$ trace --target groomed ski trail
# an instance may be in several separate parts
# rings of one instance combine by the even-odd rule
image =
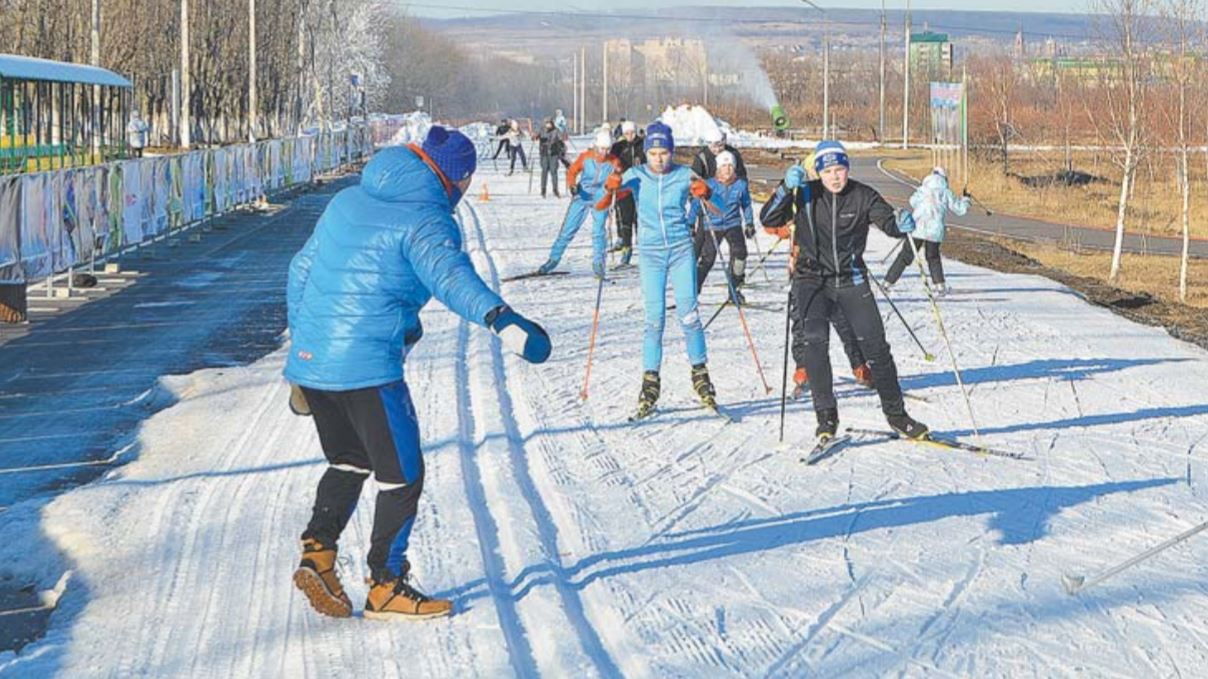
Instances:
[[[311,422],[288,414],[280,351],[254,364],[163,378],[161,388],[178,402],[142,423],[133,461],[52,501],[27,522],[58,550],[24,554],[20,535],[0,547],[5,562],[62,565],[77,570],[44,639],[0,661],[2,676],[801,676],[1199,675],[1208,670],[1205,545],[1190,541],[1074,599],[1060,590],[1062,571],[1096,572],[1208,516],[1204,466],[1208,461],[1208,353],[1088,305],[1061,286],[1038,277],[1002,275],[948,261],[948,277],[963,293],[940,302],[988,446],[1024,451],[1037,460],[1024,464],[884,442],[854,442],[823,464],[806,468],[797,454],[776,452],[779,399],[763,395],[735,318],[723,313],[707,335],[717,398],[742,418],[727,427],[695,406],[678,323],[668,318],[660,417],[628,425],[640,382],[641,298],[632,275],[605,286],[590,400],[578,400],[595,292],[585,229],[560,264],[568,276],[501,282],[544,261],[565,205],[526,194],[527,177],[485,172],[494,200],[460,206],[465,245],[482,277],[519,311],[546,325],[555,343],[551,361],[534,367],[505,352],[489,331],[457,319],[435,302],[423,314],[425,337],[406,363],[424,443],[426,480],[410,554],[421,589],[456,600],[455,616],[407,626],[323,618],[311,611],[289,581],[323,462]],[[907,408],[936,431],[972,438],[952,375],[922,359],[896,318],[886,325],[904,387],[931,399]],[[373,496],[368,488],[341,544],[341,571],[356,608],[362,605]],[[916,275],[909,273],[895,289],[895,301],[933,353],[942,348]],[[837,384],[841,426],[885,426],[872,391]],[[768,374],[778,375],[783,315],[751,314],[752,333]],[[810,441],[814,424],[808,401],[789,404],[786,441]],[[752,289],[752,300],[784,303],[781,289]],[[869,262],[892,247],[892,240],[872,235]],[[719,304],[725,291],[706,285],[701,308]],[[837,341],[831,342],[836,376],[849,374]],[[772,257],[769,275],[784,280],[784,259]]]

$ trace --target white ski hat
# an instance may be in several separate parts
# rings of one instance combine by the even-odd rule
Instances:
[[[597,148],[602,149],[609,149],[612,144],[611,135],[602,129],[595,134],[593,145]]]
[[[717,155],[715,160],[718,168],[724,165],[728,165],[732,167],[736,167],[736,160],[733,154],[728,151],[724,151]]]
[[[715,127],[710,128],[705,130],[702,136],[703,141],[707,144],[722,143],[725,137],[719,128]]]
[[[932,173],[940,176],[947,179],[947,175],[945,169],[942,167],[936,166],[938,167],[933,168]]]
[[[627,120],[621,124],[622,133],[632,132],[636,132],[636,124],[632,121]]]

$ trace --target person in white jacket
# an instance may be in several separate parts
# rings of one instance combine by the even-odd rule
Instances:
[[[945,281],[940,249],[946,234],[945,215],[949,211],[958,216],[965,215],[971,202],[966,190],[959,199],[950,189],[944,167],[935,167],[909,199],[916,227],[912,237],[917,248],[923,251],[934,287],[943,295],[950,290]],[[913,248],[904,243],[899,254],[886,273],[885,282],[889,285],[895,284],[905,269],[914,259]]]

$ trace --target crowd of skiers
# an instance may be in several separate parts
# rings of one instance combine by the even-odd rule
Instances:
[[[359,184],[338,192],[290,266],[287,300],[290,347],[284,374],[291,385],[290,408],[312,417],[329,464],[320,481],[294,581],[320,613],[347,618],[354,610],[336,571],[337,544],[370,475],[378,486],[368,562],[371,583],[363,614],[370,618],[421,618],[449,614],[452,602],[428,597],[409,581],[406,554],[424,476],[418,420],[404,377],[403,361],[423,335],[419,312],[434,297],[464,320],[489,328],[509,348],[530,362],[544,363],[553,349],[544,328],[515,311],[480,278],[461,246],[461,232],[452,214],[469,187],[478,162],[474,144],[460,132],[435,125],[422,143],[383,149],[365,167]],[[526,169],[525,137],[539,145],[543,197],[548,188],[559,198],[558,166],[565,166],[570,203],[548,257],[535,274],[552,273],[585,220],[592,223],[592,271],[604,285],[608,247],[619,249],[622,266],[630,265],[635,246],[644,313],[641,385],[634,421],[653,414],[659,399],[667,286],[673,289],[674,311],[684,336],[693,391],[706,408],[718,410],[697,297],[725,242],[729,247],[728,302],[742,310],[748,239],[755,237],[756,223],[742,155],[717,130],[688,166],[674,162],[674,131],[658,120],[641,130],[631,121],[600,129],[573,162],[566,159],[566,122],[560,110],[536,132],[523,133],[515,120],[500,121],[495,157],[507,149],[513,173],[517,158]],[[911,238],[926,255],[936,285],[944,285],[939,253],[947,210],[963,214],[969,199],[954,197],[938,167],[911,199],[911,210],[895,210],[875,189],[849,177],[849,157],[839,141],[822,141],[805,163],[790,165],[758,216],[764,230],[790,242],[789,324],[797,394],[809,389],[820,441],[836,436],[839,420],[829,356],[830,327],[835,326],[858,381],[875,389],[888,424],[903,437],[924,438],[928,428],[909,416],[863,255],[870,225],[896,238]],[[905,247],[885,278],[892,284],[910,262],[914,247]],[[607,224],[615,216],[620,241],[609,244]]]

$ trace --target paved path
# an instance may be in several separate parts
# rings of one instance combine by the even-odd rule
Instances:
[[[989,216],[975,204],[966,215],[948,220],[948,226],[984,234],[999,235],[1031,241],[1044,241],[1075,245],[1084,249],[1110,251],[1114,243],[1114,231],[1090,227],[1067,225],[996,213]],[[905,205],[916,184],[902,175],[879,167],[877,158],[865,157],[853,157],[852,176],[874,187],[895,205]],[[1180,238],[1149,236],[1126,232],[1124,246],[1125,252],[1176,255],[1181,254],[1182,242]],[[749,169],[753,178],[777,182],[782,175],[784,167],[761,166]],[[1191,257],[1208,258],[1208,240],[1192,240],[1190,247]]]
[[[288,262],[310,234],[321,210],[344,180],[285,200],[268,213],[228,215],[196,243],[182,236],[177,246],[157,245],[154,257],[132,256],[121,262],[124,275],[101,275],[98,289],[69,300],[48,299],[30,291],[30,324],[0,326],[0,409],[0,507],[86,481],[138,453],[131,448],[139,422],[172,403],[174,397],[158,385],[159,376],[188,373],[204,367],[246,364],[276,349],[286,325],[285,286]]]

